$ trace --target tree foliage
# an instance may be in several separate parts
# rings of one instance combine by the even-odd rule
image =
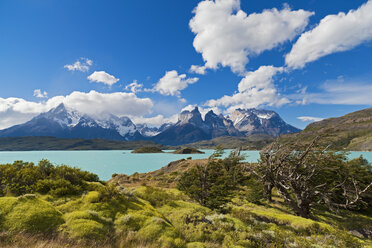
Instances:
[[[230,199],[233,193],[242,183],[245,178],[241,161],[244,158],[237,152],[232,152],[226,159],[221,159],[223,152],[222,148],[217,148],[213,154],[209,157],[208,162],[204,165],[200,164],[192,168],[183,174],[179,180],[178,187],[181,191],[184,191],[188,196],[202,205],[214,209],[221,209]]]
[[[74,195],[83,192],[87,187],[87,182],[99,181],[98,176],[92,173],[84,171],[64,165],[60,166],[55,166],[47,160],[41,160],[36,166],[35,164],[21,161],[16,161],[12,164],[4,164],[0,165],[0,197],[8,194],[13,195],[20,195],[37,192],[45,194],[48,193],[58,196]]]

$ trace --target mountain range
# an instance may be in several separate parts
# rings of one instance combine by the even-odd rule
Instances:
[[[25,123],[8,128],[0,131],[0,137],[46,136],[50,136],[60,138],[66,138],[101,139],[127,141],[140,140],[150,140],[160,144],[169,145],[177,145],[212,139],[218,137],[225,136],[246,137],[252,135],[268,135],[276,137],[285,134],[299,132],[300,130],[284,122],[280,116],[275,112],[270,110],[248,109],[237,109],[229,116],[218,115],[211,111],[208,112],[203,119],[197,107],[191,111],[184,111],[180,113],[178,122],[174,124],[170,123],[165,123],[159,127],[150,127],[145,124],[135,124],[127,117],[119,117],[112,114],[108,114],[98,117],[89,116],[78,111],[67,107],[61,103],[59,106],[37,116]]]

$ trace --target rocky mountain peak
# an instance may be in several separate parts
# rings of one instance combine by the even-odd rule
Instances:
[[[186,110],[182,112],[181,113],[179,116],[179,120],[177,124],[179,125],[190,124],[197,126],[201,126],[203,125],[203,121],[200,113],[198,107],[196,107],[191,111]]]
[[[274,136],[278,136],[285,133],[289,133],[296,132],[300,131],[300,130],[284,122],[281,118],[275,111],[269,110],[256,109],[252,108],[253,109],[238,109],[234,111],[229,118],[232,122],[235,128],[246,135],[255,134],[268,134]]]
[[[45,113],[43,113],[36,117],[37,118],[43,118],[56,122],[62,127],[69,127],[77,125],[80,121],[81,119],[84,115],[81,113],[75,110],[68,108],[62,103],[61,104]]]
[[[224,122],[225,118],[221,115],[217,115],[211,110],[205,115],[205,119],[204,123],[209,127],[218,127],[222,128],[225,127]]]

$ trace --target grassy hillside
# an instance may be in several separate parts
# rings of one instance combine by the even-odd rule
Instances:
[[[151,141],[117,141],[98,139],[69,139],[50,137],[12,137],[8,138],[0,138],[0,151],[21,151],[44,150],[130,150],[145,146],[153,146],[163,148],[163,145],[158,145]]]
[[[220,145],[225,149],[233,149],[241,147],[244,150],[259,150],[266,146],[266,145],[271,143],[275,138],[271,136],[267,135],[250,135],[252,136],[244,137],[224,136],[215,138],[210,140],[205,140],[185,145],[184,146],[192,147],[200,149],[213,149],[219,145]]]
[[[182,192],[174,188],[180,175],[196,165],[205,163],[207,160],[181,160],[172,163],[155,172],[143,174],[134,174],[130,176],[117,175],[109,182],[102,182],[93,174],[67,167],[54,167],[44,160],[38,165],[19,163],[0,166],[1,179],[0,216],[0,247],[14,248],[59,247],[76,247],[177,248],[300,247],[371,247],[372,243],[367,237],[372,229],[372,212],[354,212],[342,210],[337,214],[319,208],[314,213],[314,219],[306,219],[294,215],[277,195],[272,204],[263,200],[252,201],[250,189],[242,189],[236,193],[224,212],[216,212],[193,201]],[[67,187],[75,188],[76,192],[61,190]],[[53,183],[64,178],[62,183]]]
[[[319,135],[326,138],[321,141],[326,145],[330,145],[330,148],[335,150],[364,151],[372,151],[372,108],[354,112],[338,118],[332,118],[309,124],[302,132],[298,133],[280,136],[283,141],[296,141],[294,140],[308,141]]]

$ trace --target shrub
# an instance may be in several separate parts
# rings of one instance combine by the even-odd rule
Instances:
[[[100,216],[97,212],[91,211],[75,211],[64,215],[66,222],[62,227],[63,232],[67,233],[71,237],[75,239],[91,239],[96,240],[103,241],[109,238],[112,233],[112,221],[109,219]]]
[[[159,243],[162,248],[170,248],[183,247],[184,243],[179,237],[178,233],[176,231],[168,222],[163,219],[159,217],[153,217],[146,220],[146,221],[141,229],[137,233],[137,240],[143,240],[150,243]]]
[[[115,226],[116,226],[119,232],[123,232],[124,233],[130,231],[138,231],[144,224],[149,217],[148,215],[143,214],[139,211],[135,212],[120,216],[115,222]]]
[[[25,195],[17,198],[13,197],[6,197],[0,198],[0,208],[3,213],[3,221],[2,225],[3,229],[11,231],[23,231],[32,233],[36,233],[40,232],[45,233],[49,233],[55,231],[59,225],[63,224],[62,214],[57,210],[49,203],[39,199],[34,195]]]
[[[44,194],[48,193],[54,196],[62,197],[79,194],[83,192],[83,188],[85,185],[84,186],[76,185],[71,184],[71,182],[67,180],[63,179],[52,180],[50,179],[43,179],[45,180],[40,180],[36,183],[35,187],[35,191]]]
[[[186,246],[186,248],[207,248],[207,247],[204,243],[200,242],[190,242],[192,243],[188,243]]]
[[[98,182],[98,176],[92,173],[84,171],[64,165],[56,167],[46,160],[41,160],[38,165],[21,161],[16,161],[12,164],[0,165],[0,185],[3,185],[0,189],[0,196],[7,194],[15,195],[19,195],[38,192],[44,194],[50,193],[56,196],[63,196],[80,194],[87,189],[87,182]]]
[[[146,186],[144,190],[137,190],[135,194],[136,196],[149,202],[152,206],[156,207],[160,207],[168,203],[173,199],[174,199],[173,195],[172,195],[161,189],[152,187],[150,186]]]
[[[264,191],[263,184],[259,181],[252,177],[248,180],[246,182],[246,189],[243,193],[246,200],[253,203],[260,203],[260,202],[264,197]]]
[[[178,189],[185,192],[188,196],[202,205],[212,209],[223,210],[225,204],[229,202],[233,194],[242,184],[245,179],[245,175],[243,173],[243,167],[240,161],[244,158],[235,152],[232,152],[226,159],[219,159],[223,152],[223,150],[219,148],[209,157],[207,165],[198,165],[183,173],[178,183]]]

